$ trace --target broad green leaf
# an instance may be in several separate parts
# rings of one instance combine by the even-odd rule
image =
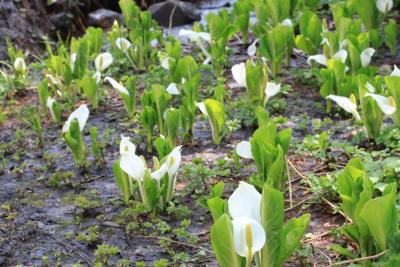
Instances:
[[[388,89],[389,95],[393,97],[395,101],[396,105],[396,110],[394,114],[393,115],[393,119],[396,125],[396,126],[400,126],[400,77],[396,76],[386,76],[384,80],[386,85]]]
[[[49,79],[45,78],[38,84],[38,96],[41,108],[44,113],[46,113],[47,108],[47,101],[49,96],[48,85],[48,80]]]
[[[166,110],[164,114],[166,127],[166,131],[168,140],[171,147],[175,147],[176,145],[176,140],[178,133],[180,118],[180,112],[178,109],[170,108]]]
[[[386,186],[386,187],[382,196],[370,200],[366,202],[361,211],[360,216],[365,222],[368,226],[370,232],[374,239],[377,246],[380,252],[387,249],[387,241],[390,235],[399,230],[397,222],[397,218],[396,199],[397,191],[396,184],[394,183]]]
[[[286,171],[286,166],[283,151],[280,145],[278,145],[278,154],[275,160],[270,167],[268,171],[267,177],[267,183],[270,179],[272,182],[268,183],[273,185],[273,187],[279,190],[284,190],[286,184],[286,180],[287,180],[285,175]]]
[[[219,266],[224,267],[241,267],[240,258],[235,251],[233,237],[233,229],[230,217],[226,214],[223,214],[214,224],[211,229],[211,241],[214,252]]]
[[[282,234],[281,248],[277,262],[277,266],[282,266],[289,258],[294,251],[300,244],[300,242],[308,225],[310,221],[311,215],[309,214],[305,214],[297,218],[291,218],[284,227]]]
[[[282,242],[281,244],[284,219],[284,203],[283,194],[279,191],[265,184],[262,193],[261,212],[262,224],[266,232],[266,243],[264,247],[261,251],[261,261],[263,267],[273,267],[280,266],[277,263],[280,256],[280,252],[282,248]]]
[[[219,182],[212,187],[211,192],[211,197],[221,197],[224,191],[225,183],[221,181]]]
[[[227,213],[227,202],[221,198],[219,197],[214,197],[209,199],[208,198],[207,204],[212,216],[214,222],[216,222],[223,214]]]
[[[250,102],[258,105],[263,106],[264,105],[265,91],[268,79],[267,74],[267,66],[263,63],[258,61],[254,64],[250,61],[246,61],[246,80],[248,95]]]
[[[376,0],[353,0],[353,7],[358,14],[361,18],[363,22],[367,29],[374,29],[378,28],[379,24],[380,13],[378,10],[376,6]]]
[[[86,76],[77,82],[77,83],[79,87],[90,100],[92,105],[94,109],[97,109],[97,101],[98,103],[97,96],[97,85],[96,81],[93,77],[89,76]]]
[[[212,130],[212,132],[213,140],[215,144],[220,144],[224,134],[224,127],[223,129],[225,122],[225,113],[224,104],[219,102],[219,101],[212,99],[208,99],[204,101],[204,102],[210,122]]]
[[[120,166],[120,162],[118,159],[113,165],[113,169],[116,182],[123,196],[124,203],[127,204],[131,195],[129,180],[129,178],[127,174],[121,170]]]
[[[146,206],[151,210],[154,210],[156,207],[159,199],[160,193],[158,190],[157,183],[154,179],[152,179],[148,171],[147,170],[143,180],[143,201]]]
[[[385,35],[385,41],[386,45],[390,48],[392,56],[396,56],[397,52],[397,42],[398,30],[398,26],[395,20],[391,19],[390,19],[388,23],[385,27],[384,29]]]

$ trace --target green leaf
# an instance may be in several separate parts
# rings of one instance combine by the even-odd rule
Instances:
[[[49,96],[48,85],[48,80],[49,79],[45,78],[38,84],[38,96],[41,108],[44,114],[45,112],[46,114],[47,106],[47,100]]]
[[[318,16],[314,13],[312,11],[306,10],[301,14],[299,22],[300,28],[300,32],[303,37],[303,39],[308,39],[311,44],[312,44],[312,51],[316,52],[316,50],[320,45],[322,41],[321,32],[322,34],[322,24]],[[299,40],[305,44],[302,45],[307,45],[308,41],[301,41],[301,39]],[[307,47],[306,50],[308,50]]]
[[[78,166],[80,166],[84,164],[85,158],[85,147],[83,142],[81,133],[78,120],[77,119],[73,119],[70,124],[68,132],[65,133],[63,137],[71,151],[73,155],[73,157]]]
[[[216,144],[220,144],[223,138],[224,134],[224,127],[223,129],[225,122],[225,113],[224,104],[216,100],[212,99],[208,99],[204,101],[204,102],[210,122],[212,130],[212,132],[213,142]]]
[[[164,112],[166,128],[167,138],[169,142],[170,147],[175,147],[176,145],[176,140],[178,133],[180,118],[180,112],[178,109],[170,108]]]
[[[97,142],[98,133],[98,129],[97,127],[93,127],[89,129],[90,135],[90,136],[92,148],[92,152],[95,159],[97,160],[101,159],[102,154],[102,150],[100,146],[98,140]]]
[[[392,56],[395,57],[397,53],[397,45],[398,27],[396,21],[392,19],[390,19],[388,23],[385,27],[384,29],[385,35],[385,41],[386,45],[390,48]]]
[[[219,182],[212,187],[211,192],[211,197],[221,197],[224,191],[225,184],[223,184],[225,183],[221,181]]]
[[[376,0],[353,0],[353,6],[352,6],[361,18],[363,22],[367,29],[376,29],[379,27],[380,13],[377,8],[376,5]]]
[[[387,241],[390,235],[399,230],[397,222],[397,217],[396,200],[397,190],[396,185],[397,184],[393,183],[386,186],[382,196],[370,200],[366,202],[361,211],[360,216],[365,222],[368,226],[370,232],[374,239],[379,251],[383,251],[387,249]]]
[[[240,261],[240,257],[236,254],[234,246],[233,235],[233,229],[230,217],[226,214],[223,214],[213,225],[211,229],[211,241],[214,252],[219,266],[224,267],[241,267]]]
[[[120,160],[117,160],[113,165],[113,169],[116,182],[123,196],[124,203],[127,204],[128,204],[130,196],[132,195],[130,188],[129,179],[130,179],[126,173],[122,171],[122,169],[120,167]]]
[[[265,89],[267,84],[268,79],[267,72],[267,66],[262,62],[258,61],[254,64],[252,61],[248,60],[246,63],[246,80],[248,95],[250,102],[256,104],[260,106],[264,106],[265,93]]]
[[[124,103],[126,108],[128,112],[128,115],[132,117],[134,114],[136,110],[136,99],[137,91],[136,82],[136,78],[134,77],[130,77],[126,82],[126,89],[127,89],[129,93],[129,98],[127,95],[126,98],[128,99],[124,99]]]
[[[86,40],[88,44],[89,54],[90,55],[98,54],[103,46],[103,30],[102,28],[88,27],[85,34],[82,38]]]
[[[311,215],[309,214],[305,214],[297,218],[291,218],[284,227],[282,234],[281,248],[279,256],[277,262],[277,266],[283,265],[289,258],[294,251],[300,244],[300,242],[308,225],[310,221]]]
[[[285,175],[286,167],[284,156],[282,148],[278,144],[278,154],[275,160],[268,170],[267,181],[267,183],[272,184],[274,188],[282,190],[284,190],[284,189],[286,185],[286,180],[287,180]],[[271,180],[271,182],[268,181]]]
[[[151,178],[150,174],[147,170],[146,173],[143,179],[143,201],[146,206],[151,210],[155,209],[158,203],[160,195],[160,193],[158,189],[157,182],[153,179]]]
[[[95,78],[94,78],[90,76],[86,76],[77,82],[77,83],[79,87],[90,100],[92,105],[94,109],[97,109],[98,102],[97,97],[97,84]]]
[[[207,200],[207,204],[212,216],[214,222],[216,222],[222,215],[226,213],[228,209],[226,200],[221,199],[223,198],[218,197],[214,197]]]
[[[317,53],[317,48],[315,47],[310,39],[303,35],[297,35],[295,39],[295,43],[296,47],[303,51],[305,54],[312,55]]]
[[[156,109],[158,118],[158,122],[159,132],[163,134],[165,134],[164,121],[164,113],[168,107],[169,102],[171,98],[171,97],[167,92],[164,86],[156,84],[152,86],[152,91],[154,99]]]
[[[282,231],[284,220],[284,203],[283,194],[279,191],[265,184],[262,192],[261,211],[261,216],[262,224],[266,232],[266,241],[265,245],[261,251],[261,261],[263,267],[272,267],[279,266],[277,264],[279,257],[281,249]]]
[[[340,254],[349,258],[350,258],[354,259],[358,257],[355,255],[349,250],[337,244],[330,244],[328,248]]]
[[[269,123],[270,121],[270,116],[269,112],[266,111],[263,107],[259,106],[258,106],[255,111],[257,119],[258,125],[260,127],[265,125]]]
[[[388,89],[389,95],[393,97],[395,101],[396,105],[396,110],[392,117],[396,126],[400,126],[400,77],[394,76],[386,76],[384,80],[386,85]]]

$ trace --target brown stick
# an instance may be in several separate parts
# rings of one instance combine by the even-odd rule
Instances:
[[[388,250],[388,249],[378,254],[370,256],[354,259],[343,261],[331,264],[329,267],[331,266],[346,265],[357,262],[368,260],[376,259],[384,255]]]

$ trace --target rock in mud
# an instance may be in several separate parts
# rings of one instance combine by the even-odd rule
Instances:
[[[114,21],[116,20],[121,23],[123,19],[121,14],[111,10],[105,9],[102,8],[90,13],[89,15],[88,22],[89,26],[107,28],[111,27]]]
[[[153,17],[161,26],[168,27],[170,23],[170,17],[173,12],[172,21],[172,26],[178,26],[188,24],[201,19],[200,11],[192,3],[175,0],[169,0],[164,2],[151,5],[149,8],[149,10],[152,14]]]

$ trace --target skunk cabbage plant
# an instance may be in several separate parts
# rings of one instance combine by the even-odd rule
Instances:
[[[275,95],[280,92],[280,85],[268,81],[267,72],[267,65],[263,63],[258,61],[255,63],[248,61],[246,63],[242,63],[234,65],[231,70],[233,76],[235,81],[241,86],[247,88],[248,97],[249,101],[260,106],[264,106],[269,99]]]
[[[211,126],[213,143],[218,145],[220,144],[223,138],[225,133],[224,129],[225,119],[225,111],[224,104],[220,102],[217,100],[212,99],[208,99],[203,102],[197,104],[198,107],[203,114],[208,117]]]
[[[236,148],[236,152],[240,157],[254,160],[256,164],[258,172],[258,176],[253,179],[253,183],[261,188],[265,182],[271,186],[279,190],[284,190],[287,178],[286,175],[286,159],[291,136],[291,129],[289,128],[278,132],[277,127],[274,123],[270,121],[255,131],[249,141],[243,141],[238,144]]]
[[[62,129],[63,138],[71,151],[76,164],[81,167],[85,165],[85,146],[82,137],[82,132],[85,126],[89,116],[89,110],[85,104],[83,104],[73,112],[69,116]]]
[[[131,77],[127,80],[126,85],[127,83],[127,87],[125,87],[120,83],[110,77],[105,77],[104,81],[108,82],[113,88],[119,92],[123,101],[124,105],[129,117],[133,116],[136,110],[136,88],[135,79]]]
[[[143,157],[136,156],[136,146],[130,142],[129,138],[122,136],[120,148],[121,159],[116,161],[113,165],[116,182],[123,196],[126,205],[134,194],[134,183],[138,184],[140,194],[142,201],[147,208],[154,211],[159,205],[161,209],[165,206],[164,205],[172,200],[174,193],[177,173],[181,162],[181,147],[176,147],[165,157],[161,161],[155,160],[154,163],[156,169],[152,172],[147,166]]]
[[[259,267],[280,267],[286,262],[296,248],[300,245],[300,241],[310,220],[310,215],[306,214],[299,217],[290,219],[285,225],[284,220],[284,201],[283,194],[277,190],[265,184],[261,195],[254,186],[241,181],[238,187],[229,198],[228,201],[224,200],[218,195],[211,198],[207,202],[214,219],[214,223],[211,230],[211,240],[213,249],[220,267],[239,267],[244,266],[248,267],[253,266],[253,260]],[[245,266],[241,263],[245,261]]]

